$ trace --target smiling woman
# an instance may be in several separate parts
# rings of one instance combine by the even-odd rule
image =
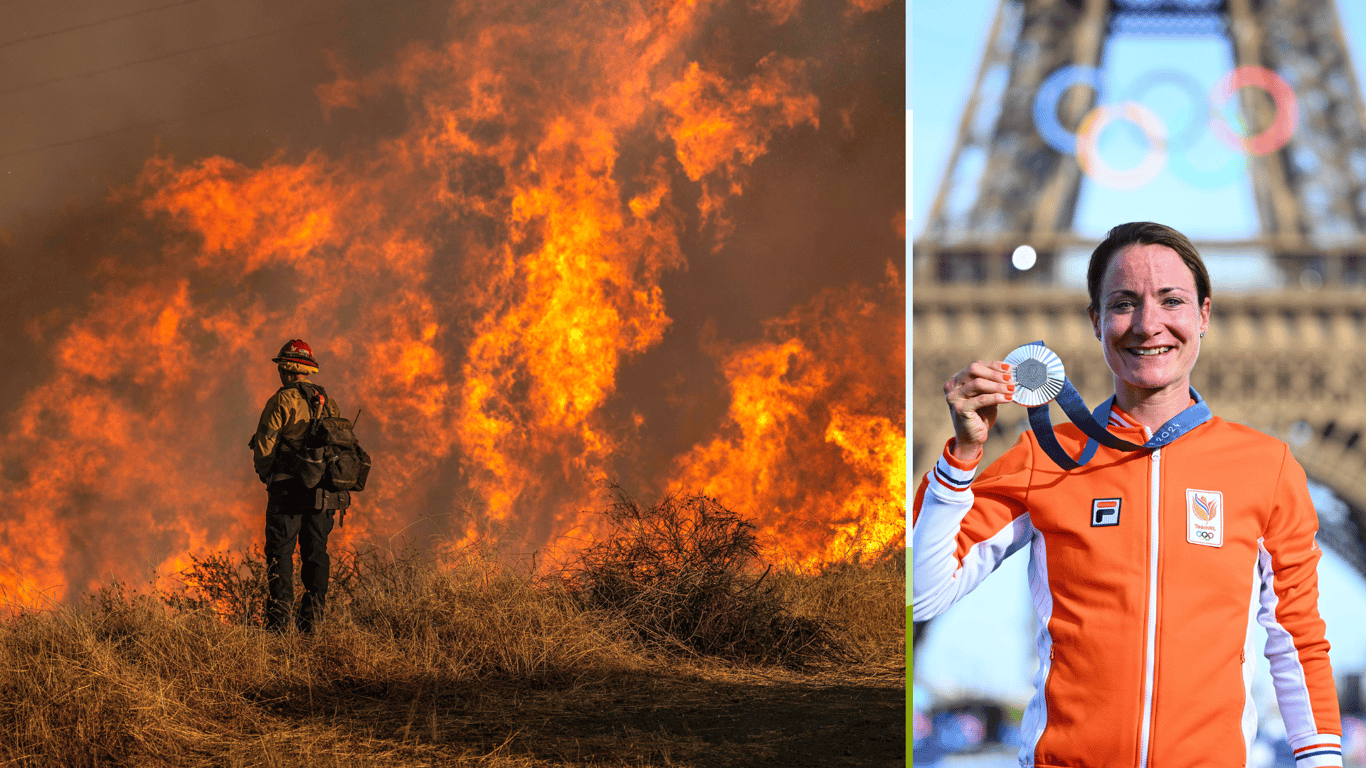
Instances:
[[[1088,271],[1089,311],[1097,338],[1101,339],[1106,360],[1115,377],[1116,405],[1154,431],[1187,407],[1190,374],[1199,352],[1199,339],[1208,331],[1211,305],[1209,275],[1200,257],[1186,237],[1167,227],[1140,221],[1116,227],[1094,253]]]
[[[914,619],[932,619],[968,593],[1011,554],[1028,547],[1030,588],[1039,622],[1036,644],[1040,665],[1020,730],[1024,765],[1245,766],[1257,732],[1250,686],[1255,666],[1254,617],[1268,632],[1265,646],[1287,735],[1300,768],[1342,765],[1339,716],[1323,621],[1317,612],[1317,520],[1303,471],[1282,442],[1214,416],[1189,381],[1211,313],[1210,280],[1198,252],[1183,234],[1160,224],[1138,222],[1115,227],[1092,255],[1088,271],[1091,319],[1115,382],[1115,397],[1098,411],[1110,434],[1136,451],[1095,444],[1074,424],[1059,428],[1055,439],[1068,455],[1093,455],[1084,468],[1065,469],[1053,463],[1032,431],[975,479],[976,467],[1000,406],[1013,402],[1025,372],[998,361],[976,361],[944,384],[956,434],[921,485],[914,506]]]

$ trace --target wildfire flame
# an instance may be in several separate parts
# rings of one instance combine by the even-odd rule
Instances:
[[[719,54],[695,55],[729,14],[756,12],[748,6],[701,0],[693,3],[579,3],[532,11],[515,4],[454,5],[451,39],[439,46],[410,46],[398,60],[361,76],[334,59],[335,80],[317,89],[322,108],[334,116],[398,97],[409,115],[406,127],[369,145],[247,167],[223,156],[183,163],[157,155],[117,198],[141,212],[126,236],[147,246],[139,257],[109,255],[94,270],[95,291],[64,322],[29,322],[29,334],[50,356],[51,374],[17,404],[0,449],[0,500],[6,515],[0,546],[0,591],[54,597],[107,580],[179,568],[189,553],[248,546],[259,537],[264,496],[251,471],[246,446],[262,404],[278,385],[269,358],[288,337],[308,340],[322,364],[318,378],[348,414],[363,407],[358,433],[375,460],[372,480],[340,536],[386,537],[419,521],[455,545],[496,533],[536,547],[591,521],[598,485],[632,455],[649,419],[637,412],[625,423],[609,414],[624,367],[664,343],[671,326],[665,282],[688,266],[685,244],[705,238],[717,249],[742,225],[732,209],[774,142],[798,130],[818,131],[822,106],[809,85],[818,62],[767,49],[738,66]],[[769,324],[763,341],[717,346],[732,405],[718,432],[662,467],[640,469],[663,489],[700,490],[755,518],[772,544],[805,565],[879,549],[904,536],[904,287],[891,265],[883,286],[834,288]],[[800,15],[796,3],[783,0],[757,12],[779,26]],[[886,4],[862,0],[844,11],[852,19]]]
[[[768,339],[736,349],[725,356],[724,370],[733,396],[724,433],[678,459],[674,489],[698,488],[755,518],[765,539],[800,565],[811,566],[837,559],[875,555],[905,538],[906,457],[904,424],[885,415],[898,412],[898,400],[904,397],[904,349],[897,340],[904,332],[904,291],[889,263],[887,280],[877,295],[860,287],[826,291],[809,305],[768,324]]]

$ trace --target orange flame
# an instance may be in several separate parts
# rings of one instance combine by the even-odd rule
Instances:
[[[795,563],[808,567],[839,559],[872,556],[905,540],[906,460],[904,410],[904,291],[889,263],[888,280],[877,296],[859,287],[824,292],[814,303],[768,325],[768,340],[735,349],[725,356],[724,369],[733,396],[724,434],[679,459],[673,489],[697,488],[758,519],[760,531],[775,549],[786,550]]]
[[[792,128],[805,121],[818,126],[816,99],[797,85],[803,78],[803,66],[798,62],[768,58],[759,61],[756,73],[744,84],[732,85],[719,76],[702,71],[697,63],[691,64],[682,79],[666,88],[658,98],[670,112],[669,133],[678,149],[678,158],[690,180],[704,182],[699,208],[704,222],[720,213],[726,197],[741,194],[740,170],[767,152],[768,143],[777,127]],[[723,231],[727,231],[734,225],[724,220]],[[715,189],[717,175],[720,179],[721,192]]]
[[[412,46],[397,62],[358,77],[335,59],[336,80],[317,89],[329,116],[399,97],[409,120],[400,132],[333,157],[319,150],[294,163],[278,157],[253,169],[219,156],[184,164],[154,156],[120,199],[137,203],[146,220],[128,223],[128,240],[147,245],[143,258],[108,256],[95,272],[96,291],[66,325],[29,323],[52,356],[53,374],[24,397],[0,448],[0,502],[9,513],[0,546],[0,589],[13,594],[49,594],[185,564],[186,553],[248,546],[259,537],[263,497],[245,449],[261,405],[277,385],[269,359],[285,338],[307,339],[322,364],[317,379],[347,411],[364,408],[357,432],[376,461],[371,481],[340,536],[384,538],[418,523],[455,544],[502,533],[533,547],[587,524],[598,481],[635,450],[641,413],[622,422],[608,415],[624,364],[663,344],[670,329],[664,277],[687,266],[683,243],[691,220],[707,226],[718,244],[735,226],[726,209],[744,191],[753,166],[781,136],[820,127],[809,62],[765,51],[741,67],[692,54],[727,4],[702,0],[690,3],[578,3],[531,11],[512,4],[481,12],[457,2],[452,18],[481,18],[441,47]],[[723,363],[734,400],[724,433],[678,458],[670,484],[711,493],[760,519],[763,531],[805,564],[886,545],[900,535],[905,483],[902,287],[893,274],[879,293],[857,286],[830,292],[769,326],[769,340],[734,347]],[[774,24],[795,17],[795,4],[780,0],[765,12]]]

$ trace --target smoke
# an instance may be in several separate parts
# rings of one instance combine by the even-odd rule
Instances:
[[[263,496],[244,447],[275,378],[269,358],[286,338],[307,338],[323,363],[318,379],[349,412],[365,409],[358,431],[376,459],[375,477],[341,535],[357,539],[432,534],[456,544],[487,535],[534,548],[591,524],[599,480],[613,477],[652,493],[722,477],[730,488],[745,485],[744,462],[724,457],[752,443],[738,413],[749,358],[787,349],[805,392],[800,421],[783,421],[787,448],[765,448],[789,478],[806,455],[820,457],[818,505],[796,509],[794,485],[736,500],[803,559],[819,561],[843,532],[875,516],[882,544],[897,536],[878,510],[898,503],[887,445],[902,424],[900,312],[904,151],[903,8],[800,4],[476,3],[237,5],[202,0],[148,12],[102,4],[17,19],[15,42],[0,41],[6,97],[27,106],[0,131],[7,193],[0,201],[0,247],[11,270],[0,353],[21,361],[0,380],[5,415],[0,490],[7,525],[0,537],[0,585],[51,594],[176,566],[188,552],[249,545],[258,534]],[[784,524],[793,515],[838,525]],[[47,34],[123,14],[122,20]]]

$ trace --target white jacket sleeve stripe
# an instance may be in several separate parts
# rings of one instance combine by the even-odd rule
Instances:
[[[1271,556],[1264,544],[1259,543],[1260,605],[1258,620],[1268,631],[1265,654],[1270,663],[1272,677],[1281,714],[1285,724],[1288,739],[1294,744],[1294,739],[1317,734],[1312,708],[1312,703],[1303,667],[1300,662],[1293,635],[1276,619],[1276,610],[1279,600],[1275,587],[1275,578]]]
[[[913,620],[927,620],[942,613],[973,589],[1007,557],[1028,542],[1033,534],[1028,515],[1020,515],[989,538],[974,545],[960,563],[956,556],[957,540],[963,519],[972,507],[974,498],[970,486],[956,491],[951,485],[966,480],[970,483],[972,473],[954,467],[941,457],[927,486],[921,509],[913,529]]]
[[[1244,706],[1241,721],[1241,725],[1244,737],[1245,759],[1250,755],[1257,733],[1259,718],[1255,700],[1252,694],[1252,687],[1256,669],[1255,626],[1260,609],[1261,591],[1261,567],[1260,559],[1253,563],[1251,578],[1252,582],[1251,586],[1243,651],[1242,675],[1244,692]]]
[[[1295,754],[1296,768],[1340,768],[1343,764],[1340,737],[1332,734],[1312,734],[1290,741]]]
[[[1031,766],[1038,743],[1047,724],[1047,712],[1046,685],[1052,662],[1052,642],[1049,625],[1053,608],[1053,596],[1050,588],[1047,564],[1046,544],[1043,536],[1034,536],[1031,546],[1029,576],[1029,584],[1038,620],[1038,632],[1036,638],[1036,647],[1039,663],[1034,679],[1035,692],[1027,706],[1022,718],[1020,735],[1022,746],[1020,754],[1021,764]]]

